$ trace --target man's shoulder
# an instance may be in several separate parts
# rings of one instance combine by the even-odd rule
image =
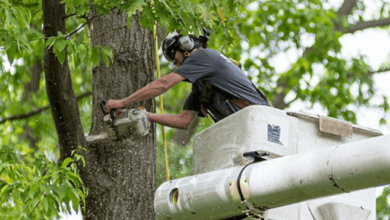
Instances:
[[[183,64],[188,64],[192,63],[192,64],[200,62],[203,63],[207,63],[212,61],[215,60],[216,57],[220,56],[218,51],[211,49],[202,49],[200,50],[194,51]]]
[[[204,56],[206,54],[210,56],[218,55],[218,57],[220,53],[221,55],[221,53],[213,49],[206,49],[208,48],[204,49],[198,50],[193,53],[193,55],[198,56]]]

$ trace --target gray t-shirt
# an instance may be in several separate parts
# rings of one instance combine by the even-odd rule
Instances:
[[[239,107],[223,99],[223,97],[230,99],[239,99],[247,101],[251,104],[264,105],[269,106],[267,102],[242,71],[232,62],[225,56],[216,50],[208,49],[202,49],[195,52],[189,56],[175,72],[186,78],[186,81],[193,84],[191,93],[187,99],[183,108],[187,110],[198,111],[200,116],[204,116],[201,112],[201,105],[200,98],[204,91],[206,82],[213,86],[218,92],[213,95],[211,104],[208,108],[214,116],[214,121],[218,121],[240,110]]]

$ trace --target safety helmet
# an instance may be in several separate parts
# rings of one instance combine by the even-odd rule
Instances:
[[[162,48],[163,54],[166,59],[171,62],[174,60],[176,51],[178,51],[183,53],[190,52],[194,49],[202,46],[207,49],[207,44],[209,34],[210,36],[210,31],[204,28],[202,28],[203,32],[203,36],[200,36],[197,38],[192,35],[184,36],[180,34],[180,30],[172,33],[168,34],[167,38],[163,40]],[[195,46],[195,42],[199,42],[196,44]]]

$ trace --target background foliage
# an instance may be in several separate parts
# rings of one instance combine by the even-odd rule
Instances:
[[[390,3],[382,0],[380,6],[369,21],[364,18],[366,0],[345,0],[338,9],[327,6],[327,1],[288,0],[284,1],[270,0],[261,0],[247,7],[253,1],[241,0],[234,1],[226,0],[213,1],[187,0],[168,1],[164,0],[148,1],[64,0],[68,16],[66,17],[67,33],[61,33],[44,43],[42,12],[42,1],[34,0],[2,0],[0,4],[0,54],[3,60],[0,64],[0,129],[2,133],[0,138],[1,154],[5,158],[1,164],[5,164],[0,176],[2,193],[9,196],[2,199],[9,204],[0,208],[2,213],[15,209],[14,204],[23,202],[27,206],[22,209],[15,210],[16,215],[20,215],[24,212],[42,216],[57,216],[55,210],[70,210],[58,203],[63,200],[67,205],[71,199],[69,194],[81,197],[76,189],[70,187],[66,179],[53,181],[53,173],[60,173],[77,172],[70,167],[57,166],[48,157],[55,160],[58,156],[57,138],[49,109],[42,69],[33,68],[38,63],[41,67],[44,46],[52,47],[60,62],[63,62],[67,54],[72,75],[73,87],[78,98],[78,102],[85,134],[88,134],[91,118],[91,68],[103,62],[108,66],[112,55],[111,51],[102,47],[91,47],[89,42],[87,22],[93,19],[88,13],[92,4],[100,14],[108,14],[115,7],[128,13],[130,23],[132,16],[137,10],[142,11],[141,23],[143,27],[151,29],[157,20],[166,33],[182,27],[184,33],[193,32],[198,35],[202,26],[210,29],[212,33],[208,47],[219,50],[229,57],[239,60],[243,63],[245,72],[267,95],[276,107],[286,110],[293,102],[304,102],[313,105],[320,104],[329,116],[340,118],[353,122],[357,120],[353,108],[364,106],[380,109],[383,115],[379,123],[388,124],[386,114],[389,110],[388,97],[381,96],[371,76],[390,70],[390,61],[384,63],[378,70],[369,65],[365,56],[343,57],[341,53],[342,47],[339,38],[357,31],[372,28],[389,29]],[[167,134],[169,159],[171,178],[178,178],[191,174],[192,158],[191,134],[186,138],[180,138],[176,129],[168,129]],[[190,90],[190,84],[180,83],[164,95],[165,112],[170,113],[179,113]],[[287,70],[279,71],[277,59],[278,55],[295,50],[299,55]],[[158,143],[157,184],[163,183],[165,177],[161,132],[159,132]],[[390,190],[385,190],[378,200],[377,212],[381,219],[388,215],[387,198]],[[195,122],[197,126],[186,132],[190,134],[198,132],[211,125],[211,120],[207,118]],[[18,179],[11,178],[28,178],[21,174],[31,171],[31,182],[11,187],[7,187]],[[43,215],[31,210],[37,198],[48,200],[48,206],[41,205]],[[67,187],[65,196],[56,195],[42,196],[46,192],[56,192],[56,181],[58,186]],[[162,72],[169,73],[174,69],[162,58]],[[31,189],[40,189],[31,197],[28,193]],[[15,169],[20,175],[8,173],[7,169]],[[381,101],[372,102],[373,98],[379,96]],[[45,172],[50,173],[51,177],[43,178]],[[380,25],[370,21],[383,21]],[[29,158],[37,160],[36,166]]]
[[[31,155],[23,155],[17,152],[15,148],[4,145],[0,149],[0,204],[0,213],[3,219],[52,219],[52,216],[59,218],[59,211],[67,213],[71,213],[72,209],[78,211],[80,202],[84,201],[88,193],[88,189],[83,186],[83,183],[79,176],[75,162],[79,161],[85,164],[83,157],[78,154],[78,151],[73,152],[73,158],[67,158],[62,164],[58,164],[54,161],[48,160],[47,155],[36,152]]]

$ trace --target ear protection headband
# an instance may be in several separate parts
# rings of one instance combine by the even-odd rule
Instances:
[[[194,40],[192,35],[187,35],[189,36],[184,36],[180,37],[178,41],[180,49],[184,51],[189,51],[193,49],[194,45]]]
[[[202,27],[203,33],[203,37],[202,35],[197,38],[196,39],[201,42],[196,45],[195,44],[195,40],[193,36],[193,35],[184,36],[180,34],[180,30],[170,33],[164,41],[162,47],[164,56],[167,60],[172,62],[175,56],[175,52],[178,51],[189,55],[189,52],[196,48],[200,46],[207,48],[207,42],[209,38],[207,37],[210,35],[210,31]]]

